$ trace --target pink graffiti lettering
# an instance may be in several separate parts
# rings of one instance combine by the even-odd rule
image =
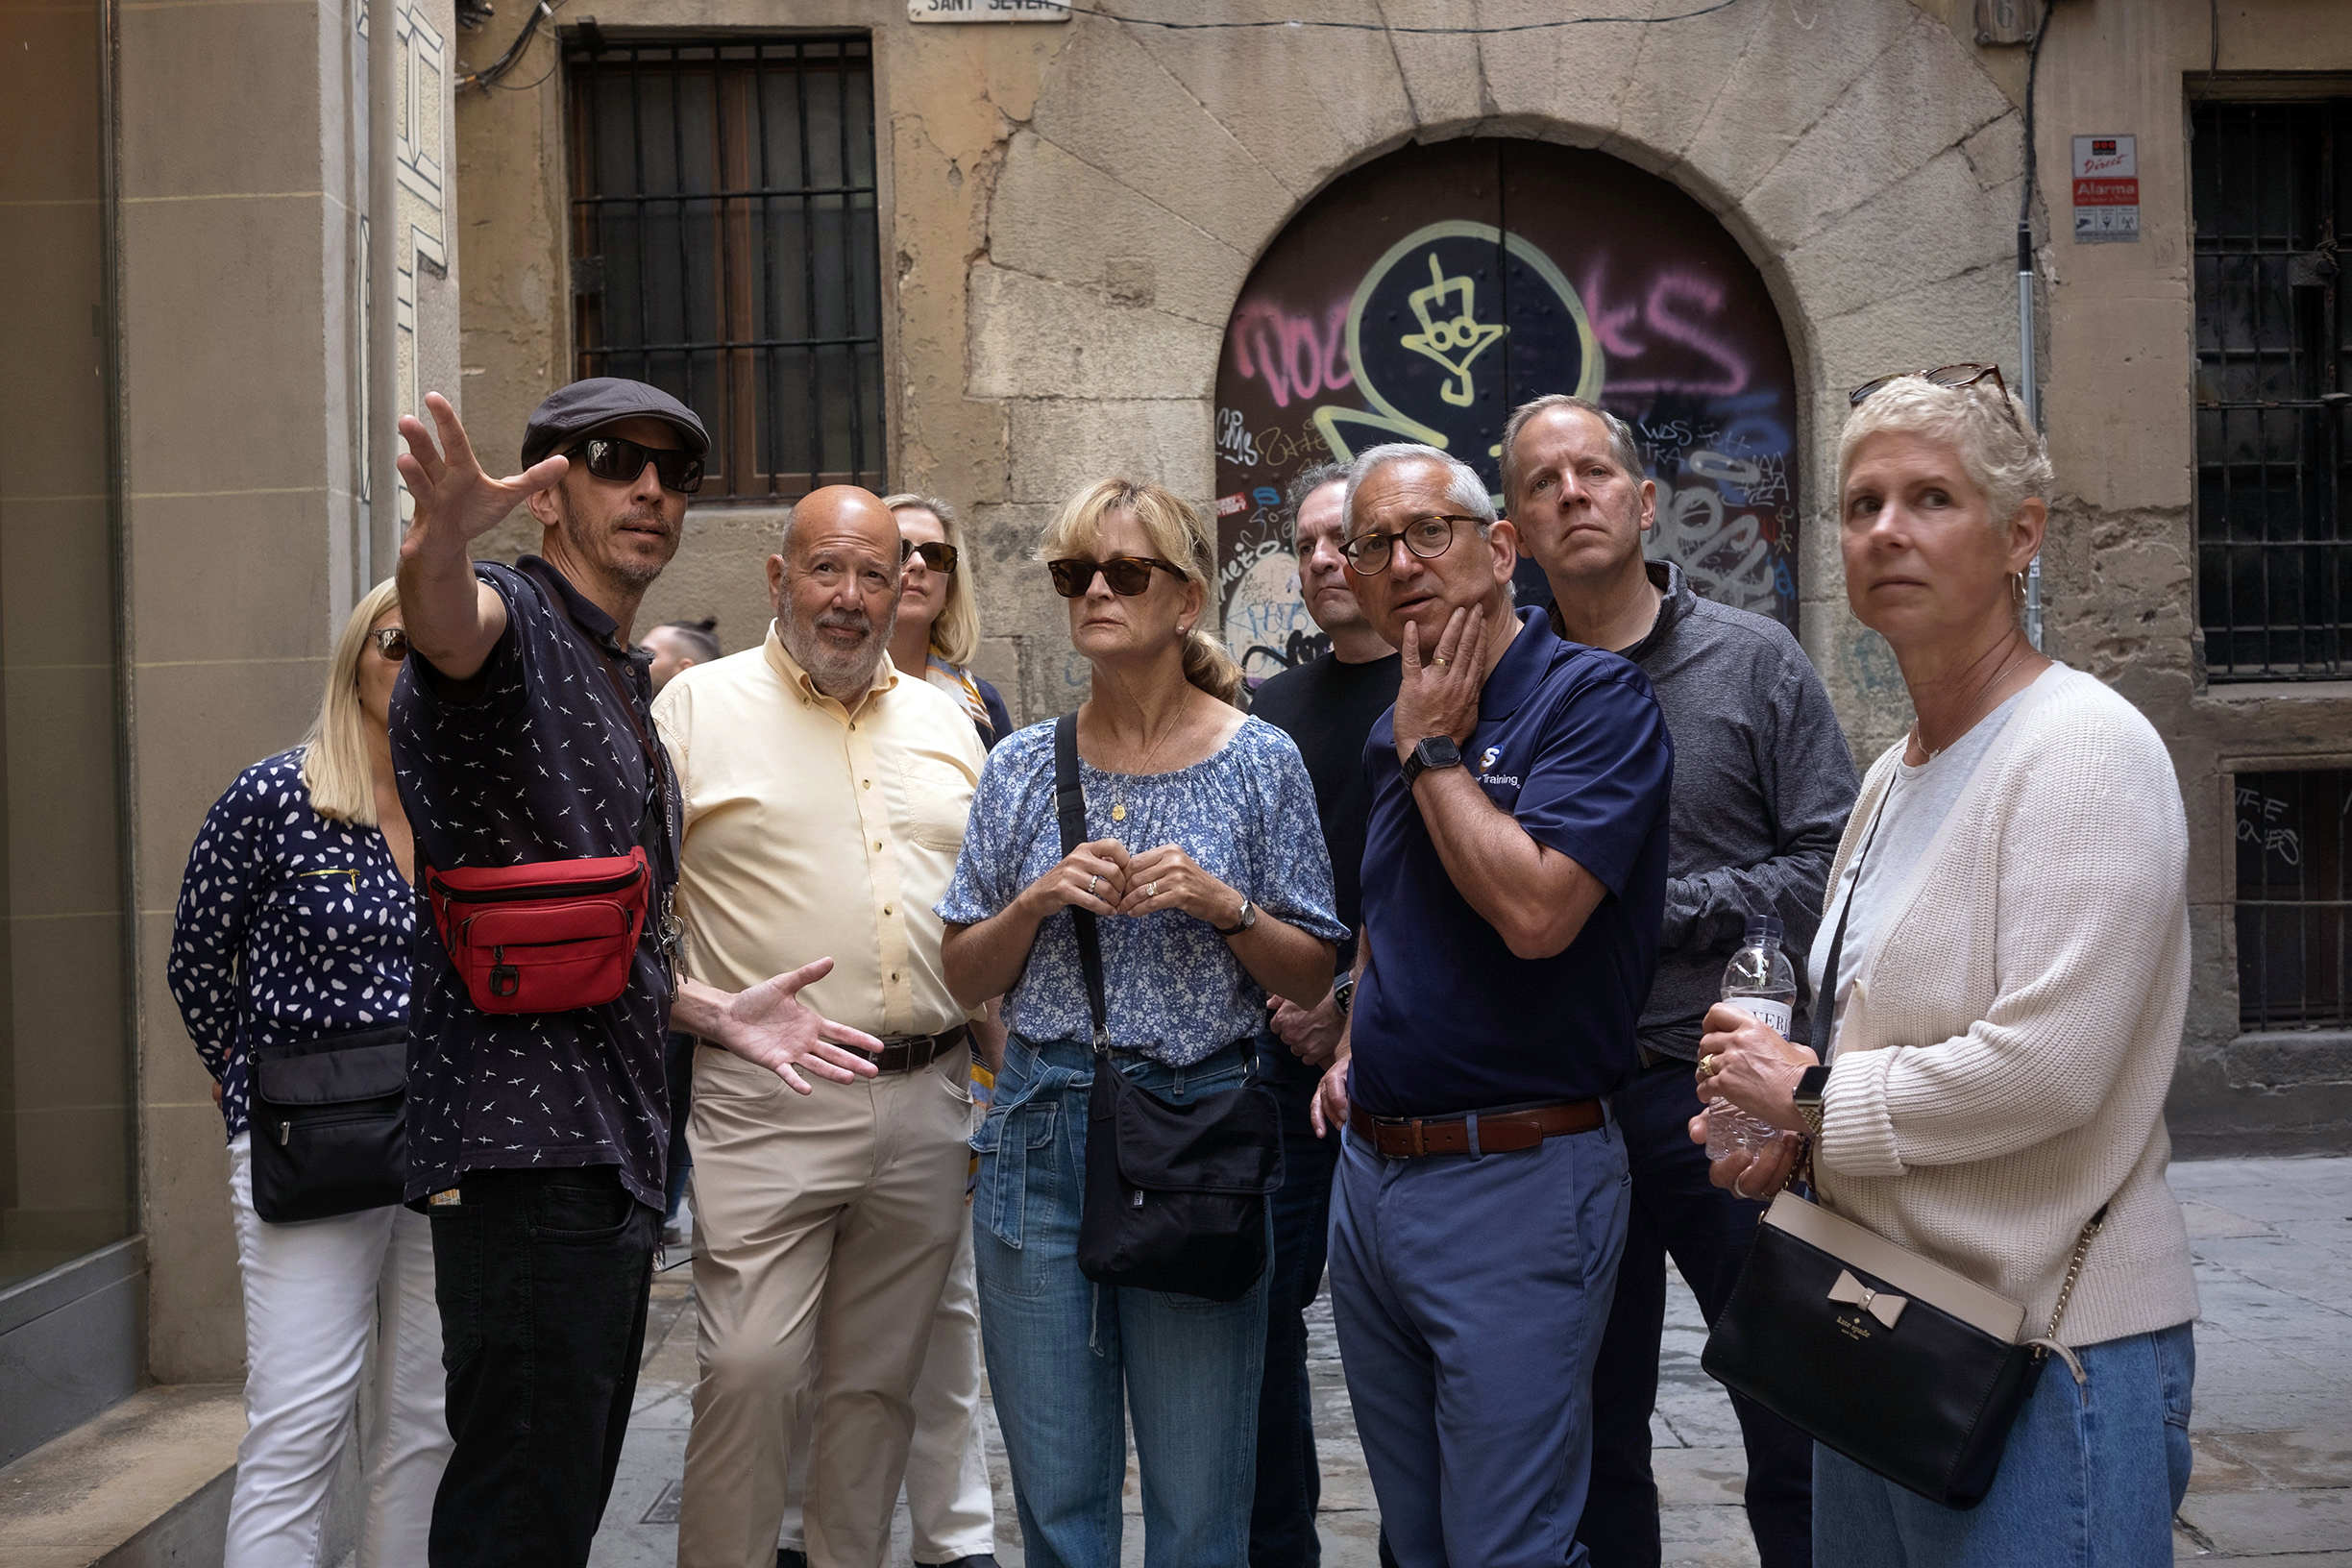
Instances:
[[[1236,309],[1230,325],[1235,365],[1242,377],[1263,380],[1277,407],[1286,407],[1293,398],[1303,399],[1346,388],[1355,379],[1344,349],[1347,303],[1340,300],[1328,308],[1320,331],[1310,316],[1293,314],[1266,302],[1245,302]]]
[[[1713,379],[1681,375],[1608,380],[1612,395],[1674,392],[1709,397],[1733,396],[1748,387],[1751,372],[1744,357],[1694,317],[1714,317],[1723,310],[1724,291],[1702,275],[1673,270],[1654,278],[1643,306],[1606,304],[1605,259],[1596,261],[1587,271],[1581,295],[1588,320],[1605,354],[1618,360],[1640,359],[1662,340],[1686,347],[1720,369],[1721,375]],[[1637,315],[1649,331],[1646,339],[1629,331]]]

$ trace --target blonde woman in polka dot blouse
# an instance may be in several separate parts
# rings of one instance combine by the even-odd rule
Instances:
[[[372,1339],[384,1387],[365,1435],[370,1480],[362,1558],[384,1568],[424,1568],[432,1502],[449,1451],[429,1233],[424,1216],[395,1206],[289,1224],[262,1221],[252,1205],[248,1066],[256,1048],[406,1020],[415,912],[412,840],[394,786],[386,729],[391,692],[406,650],[393,582],[363,597],[337,638],[319,718],[303,744],[246,768],[210,810],[192,850],[178,903],[167,979],[225,1119],[247,1332],[246,1434],[241,1444],[224,1557],[230,1568],[309,1568],[319,1560],[328,1489]]]

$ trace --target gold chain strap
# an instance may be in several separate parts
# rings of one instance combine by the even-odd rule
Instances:
[[[2055,1339],[2070,1296],[2077,1284],[2090,1245],[2102,1227],[2107,1213],[2107,1206],[2103,1206],[2087,1223],[2078,1239],[2049,1322],[2043,1338]]]

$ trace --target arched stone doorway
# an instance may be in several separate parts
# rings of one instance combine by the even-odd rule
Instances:
[[[1500,492],[1497,440],[1511,407],[1555,390],[1592,397],[1634,425],[1660,499],[1651,555],[1678,561],[1703,595],[1799,625],[1797,389],[1786,336],[1760,275],[1714,217],[1678,187],[1603,153],[1527,140],[1476,138],[1408,147],[1343,175],[1307,204],[1261,257],[1232,310],[1218,365],[1214,429],[1221,594],[1227,637],[1254,681],[1318,652],[1325,643],[1305,612],[1280,526],[1282,487],[1306,466],[1389,440],[1426,440],[1464,457]],[[1522,563],[1522,602],[1550,597],[1539,571]]]

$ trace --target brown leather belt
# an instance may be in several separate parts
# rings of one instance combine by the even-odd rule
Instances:
[[[965,1043],[968,1034],[968,1026],[960,1026],[941,1034],[886,1041],[879,1052],[843,1047],[875,1064],[881,1073],[889,1074],[909,1071],[922,1067]]]
[[[1519,1110],[1436,1118],[1384,1118],[1370,1116],[1351,1108],[1348,1128],[1383,1156],[1391,1158],[1511,1152],[1532,1147],[1549,1138],[1589,1132],[1603,1126],[1605,1115],[1600,1099],[1586,1099]]]

